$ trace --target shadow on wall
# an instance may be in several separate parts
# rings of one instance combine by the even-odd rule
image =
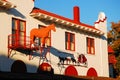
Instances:
[[[35,73],[35,70],[37,72],[38,67],[24,62],[21,58],[21,60],[17,59],[15,60],[11,58],[13,57],[8,58],[8,57],[4,55],[0,55],[0,71],[8,71],[18,73],[25,73],[29,71],[27,71],[28,69],[27,68],[33,69]],[[68,57],[74,58],[74,55],[63,51],[57,49],[53,47],[50,47],[46,48],[45,48],[42,54],[45,55],[46,55],[48,49],[49,48],[51,49],[49,50],[51,54],[55,55],[57,57],[65,57],[63,58]],[[40,56],[40,53],[36,53],[36,52],[31,55],[34,57]]]
[[[41,51],[36,51],[31,54],[33,57],[41,56],[45,56],[46,55],[48,51],[55,56],[57,57],[61,57],[64,58],[69,57],[74,58],[74,55],[70,53],[65,52],[57,49],[51,46],[52,47],[43,48],[42,53],[39,52]],[[49,49],[50,50],[48,50],[48,49]]]
[[[29,66],[30,68],[35,70],[36,68],[36,73],[38,68],[36,66],[25,63],[23,62],[25,61],[19,60],[15,60],[11,58],[6,57],[8,56],[0,55],[0,71],[3,72],[7,72],[20,73],[27,73],[28,72],[27,69]]]
[[[17,10],[15,9],[10,9],[8,14],[10,14],[18,17],[25,18],[26,18],[24,15]]]
[[[74,58],[74,55],[70,53],[65,52],[57,49],[53,47],[51,47],[50,50],[51,53],[57,57],[63,57],[64,58],[69,57]]]
[[[107,38],[104,36],[102,36],[102,39],[107,41]]]

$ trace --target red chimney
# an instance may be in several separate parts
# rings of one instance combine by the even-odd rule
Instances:
[[[73,11],[74,21],[78,23],[79,22],[80,22],[79,18],[80,20],[79,14],[80,16],[79,11],[79,7],[78,6],[74,6],[73,10],[75,11]]]

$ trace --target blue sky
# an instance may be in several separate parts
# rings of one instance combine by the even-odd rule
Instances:
[[[74,6],[78,6],[80,9],[80,21],[87,24],[92,25],[94,25],[94,23],[98,18],[99,11],[100,12],[104,12],[106,14],[107,20],[107,24],[108,28],[107,26],[108,32],[111,28],[110,29],[111,24],[110,22],[116,22],[120,21],[120,0],[35,0],[35,7],[37,7],[41,9],[46,10],[46,11],[54,13],[68,18],[73,19],[73,8]]]

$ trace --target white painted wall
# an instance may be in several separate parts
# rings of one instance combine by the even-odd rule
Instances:
[[[25,64],[26,62],[27,66],[28,72],[36,72],[38,65],[39,67],[38,61],[39,63],[39,59],[38,58],[31,61],[29,61],[29,56],[22,53],[16,52],[16,54],[15,53],[15,51],[12,51],[11,56],[13,57],[7,58],[8,54],[8,35],[11,34],[12,24],[12,18],[15,18],[20,19],[26,21],[26,32],[27,36],[31,35],[29,34],[31,29],[34,27],[36,27],[37,29],[39,23],[40,24],[44,25],[43,23],[33,18],[29,15],[32,10],[34,6],[34,4],[32,0],[9,0],[9,2],[11,2],[17,6],[15,9],[5,10],[1,10],[0,13],[0,24],[1,22],[0,26],[2,27],[0,30],[0,45],[1,43],[0,50],[0,70],[3,71],[9,71],[11,70],[11,66],[15,59],[16,60],[22,60]],[[33,67],[30,67],[30,65],[33,65]],[[12,55],[14,54],[16,55]]]
[[[101,38],[99,42],[99,46],[100,50],[99,48],[100,52],[101,56],[100,55],[101,59],[101,63],[100,66],[102,67],[101,70],[100,76],[104,75],[105,76],[109,77],[109,72],[108,68],[109,70],[108,65],[108,56],[107,43],[107,23],[106,16],[104,12],[100,12],[98,16],[98,20],[95,22],[101,21],[99,23],[95,24],[95,27],[100,30],[104,32],[104,34]],[[102,21],[103,21],[103,22],[102,23]]]
[[[69,30],[68,30],[64,28],[60,28],[60,25],[56,25],[56,32],[51,31],[51,41],[52,39],[51,45],[57,49],[67,52],[72,53],[70,54],[75,54],[76,57],[77,55],[77,53],[84,53],[87,58],[88,62],[88,66],[87,68],[78,66],[76,66],[77,72],[78,70],[79,75],[86,75],[87,72],[90,67],[91,67],[95,68],[99,76],[108,76],[108,62],[107,60],[108,58],[106,41],[105,40],[100,38],[93,35],[88,34],[83,32],[76,32]],[[7,46],[8,38],[7,40],[8,34],[11,34],[11,29],[12,23],[11,25],[12,17],[13,17],[27,21],[26,22],[26,32],[27,36],[29,36],[30,30],[35,27],[37,28],[38,26],[38,24],[45,25],[47,25],[43,22],[39,21],[36,19],[32,18],[29,14],[34,6],[34,4],[32,0],[8,0],[13,3],[17,6],[17,7],[8,11],[0,11],[0,26],[2,27],[0,30],[0,44],[3,46],[0,46],[0,55],[4,55],[7,56]],[[36,72],[39,65],[39,57],[35,57],[31,60],[29,62],[29,56],[22,53],[16,52],[17,53],[10,58],[12,59],[5,57],[1,57],[0,60],[0,70],[3,71],[10,71],[12,63],[15,61],[13,60],[21,60],[25,63],[26,63],[28,73],[29,72]],[[65,50],[65,31],[70,32],[75,34],[75,52],[73,51],[69,51]],[[93,55],[87,54],[86,49],[86,37],[89,37],[87,36],[94,38],[95,40],[95,55]],[[60,69],[59,69],[57,64],[59,61],[57,57],[51,54],[50,53],[51,59],[50,57],[52,66],[54,68],[54,72],[57,74],[64,74],[64,68],[60,73]],[[16,53],[13,50],[12,54]],[[102,26],[104,25],[106,24],[102,24]],[[106,37],[106,33],[104,36]],[[105,32],[107,31],[105,30],[104,30]],[[29,66],[32,65],[34,66]]]
[[[53,43],[52,41],[52,46],[54,46],[59,49],[65,51],[65,34],[66,30],[68,32],[74,33],[75,35],[75,44],[76,42],[75,46],[76,44],[75,49],[76,47],[75,52],[73,51],[67,51],[66,49],[66,52],[69,52],[76,55],[74,56],[77,56],[77,53],[81,53],[85,54],[86,58],[87,56],[88,62],[88,68],[82,67],[77,67],[76,65],[77,70],[79,71],[80,75],[86,75],[87,72],[89,68],[93,67],[94,68],[95,68],[98,74],[98,75],[103,76],[108,76],[107,72],[108,73],[108,71],[103,69],[106,68],[102,66],[104,65],[105,63],[107,67],[107,61],[104,61],[103,62],[103,57],[106,57],[106,60],[107,60],[107,52],[106,52],[103,51],[106,49],[102,47],[107,45],[100,45],[104,43],[101,43],[101,38],[99,37],[95,37],[97,36],[87,34],[83,32],[77,33],[69,30],[69,31],[65,29],[59,28],[56,29],[58,30],[54,33],[53,31],[52,35],[52,39]],[[86,45],[86,37],[90,37],[95,39],[95,55],[87,54]],[[57,61],[56,57],[55,59],[54,57],[53,59]],[[106,73],[101,72],[104,71],[102,70],[106,71]],[[55,37],[57,36],[59,35],[59,37]],[[104,54],[102,53],[104,52]]]

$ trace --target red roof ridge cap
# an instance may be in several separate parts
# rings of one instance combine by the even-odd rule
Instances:
[[[47,11],[36,7],[35,6],[31,12],[32,13],[41,13],[54,17],[67,21],[68,21],[75,24],[87,27],[93,29],[98,30],[96,31],[100,31],[100,30],[91,25],[86,24],[81,22],[75,22],[74,20],[61,16]]]
[[[100,22],[104,22],[107,18],[106,16],[103,20],[99,19],[99,20],[95,22],[95,24],[99,24]]]
[[[74,21],[70,19],[56,14],[54,13],[49,12],[45,10],[34,7],[32,12],[30,13],[40,13],[40,12],[47,15],[54,17],[55,17],[66,20],[72,22]]]

